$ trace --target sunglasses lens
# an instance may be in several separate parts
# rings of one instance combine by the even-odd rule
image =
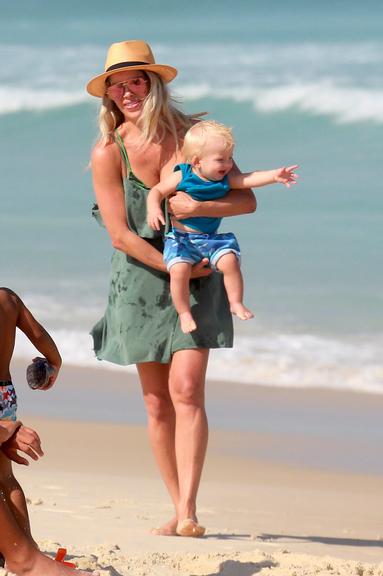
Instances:
[[[108,87],[107,92],[108,96],[112,97],[113,98],[120,98],[123,93],[123,85],[121,84],[117,84]]]
[[[127,89],[134,92],[135,91],[143,88],[147,83],[147,79],[142,77],[138,77],[124,82],[117,83],[112,85],[107,88],[106,92],[109,97],[117,99],[122,97],[123,93]]]

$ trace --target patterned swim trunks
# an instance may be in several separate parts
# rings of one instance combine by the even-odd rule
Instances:
[[[236,238],[233,233],[209,234],[184,232],[172,229],[172,231],[166,234],[164,252],[163,256],[168,270],[175,264],[180,262],[189,263],[193,265],[199,262],[204,258],[208,258],[212,268],[217,270],[216,265],[219,259],[224,255],[233,252],[240,262],[240,249]]]
[[[7,420],[16,421],[17,402],[17,398],[16,394],[15,389],[11,381],[0,381],[0,420]]]

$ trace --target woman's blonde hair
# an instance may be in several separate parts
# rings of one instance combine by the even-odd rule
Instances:
[[[149,92],[144,101],[142,113],[140,120],[140,126],[142,133],[140,145],[144,146],[153,142],[161,143],[167,134],[171,134],[176,142],[176,148],[179,149],[179,133],[183,134],[192,125],[193,119],[201,117],[201,114],[193,115],[187,115],[181,112],[175,105],[175,99],[170,95],[166,84],[158,74],[146,70],[144,74],[148,77],[150,84]],[[125,120],[123,113],[119,110],[115,103],[105,95],[103,98],[99,114],[99,118],[100,140],[102,145],[106,145],[110,140],[115,129],[119,127]]]
[[[217,137],[221,138],[227,150],[232,150],[235,144],[231,128],[212,120],[205,120],[197,123],[190,128],[185,135],[184,139],[183,152],[186,161],[190,163],[195,155],[196,156],[200,157],[206,144],[211,137]]]

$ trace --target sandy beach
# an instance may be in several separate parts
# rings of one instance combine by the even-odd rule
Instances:
[[[82,568],[96,568],[111,576],[144,575],[248,576],[269,574],[273,576],[302,576],[318,574],[363,575],[383,575],[383,522],[382,475],[316,468],[309,463],[299,466],[277,459],[283,443],[283,435],[261,433],[251,430],[230,430],[211,427],[208,456],[199,496],[199,519],[208,529],[203,539],[152,536],[149,531],[169,519],[172,509],[153,462],[144,425],[67,419],[63,405],[63,419],[29,416],[20,408],[20,415],[24,422],[40,432],[46,457],[27,468],[17,467],[16,472],[28,498],[33,532],[43,551],[53,556],[59,545],[68,548],[68,557]],[[102,385],[119,386],[124,381],[133,397],[140,395],[135,376],[117,372],[66,367],[56,388],[69,393],[75,381],[80,395],[80,383],[88,393],[91,413],[92,398]],[[240,406],[242,390],[246,404],[263,400],[264,405],[276,398],[277,390],[209,383],[210,393],[231,398],[234,389]],[[279,390],[282,401],[304,403],[314,399],[317,407],[328,404],[335,407],[340,393]],[[361,417],[380,409],[383,401],[379,396],[350,394],[343,403],[359,407]],[[18,361],[13,372],[21,390],[24,365]],[[309,438],[301,438],[306,454],[317,447]],[[291,438],[287,435],[283,444],[287,455],[290,450]],[[273,460],[256,456],[275,452]]]

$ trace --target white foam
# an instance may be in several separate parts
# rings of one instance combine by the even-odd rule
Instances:
[[[381,343],[372,339],[365,340],[360,338],[353,341],[345,341],[304,334],[270,334],[266,336],[237,339],[236,349],[212,352],[208,376],[233,381],[237,380],[245,383],[272,386],[313,388],[326,388],[383,393],[383,356],[381,352]]]
[[[22,91],[11,87],[0,87],[0,115],[24,111],[42,111],[51,109],[76,105],[88,100],[87,95],[81,90],[75,91],[30,89]]]
[[[381,74],[383,59],[383,43],[379,42],[345,43],[217,44],[201,44],[180,46],[174,51],[171,46],[154,46],[159,58],[172,58],[172,62],[181,72],[172,86],[180,96],[187,100],[201,98],[224,98],[237,102],[250,102],[259,113],[271,113],[294,109],[304,114],[316,114],[330,117],[339,122],[353,122],[368,121],[383,123],[383,80]],[[95,64],[103,61],[103,49],[98,46],[59,46],[52,50],[44,46],[8,46],[0,44],[0,57],[5,64],[0,73],[0,114],[7,114],[24,110],[29,111],[77,105],[83,102],[98,103],[85,93],[85,85],[88,79],[99,71]],[[9,63],[18,61],[17,71]]]
[[[237,337],[234,349],[212,350],[208,371],[208,378],[256,385],[311,388],[327,388],[365,392],[383,393],[383,369],[382,338],[361,338],[347,341],[304,334],[271,334],[251,338]],[[85,331],[65,329],[50,331],[60,349],[64,363],[80,366],[106,369],[135,371],[134,367],[120,367],[110,363],[97,361],[93,354],[91,337]],[[16,342],[15,357],[29,360],[36,355],[35,350],[23,335],[19,334]]]
[[[217,95],[216,88],[205,83],[198,85],[188,85],[183,87],[182,92],[185,99],[194,100],[208,97],[232,100],[238,102],[250,102],[256,111],[269,113],[278,112],[294,109],[300,112],[332,117],[339,123],[352,123],[362,121],[371,121],[377,123],[383,123],[383,89],[365,89],[353,86],[341,87],[327,81],[313,83],[292,83],[268,88],[250,87],[222,88]]]

